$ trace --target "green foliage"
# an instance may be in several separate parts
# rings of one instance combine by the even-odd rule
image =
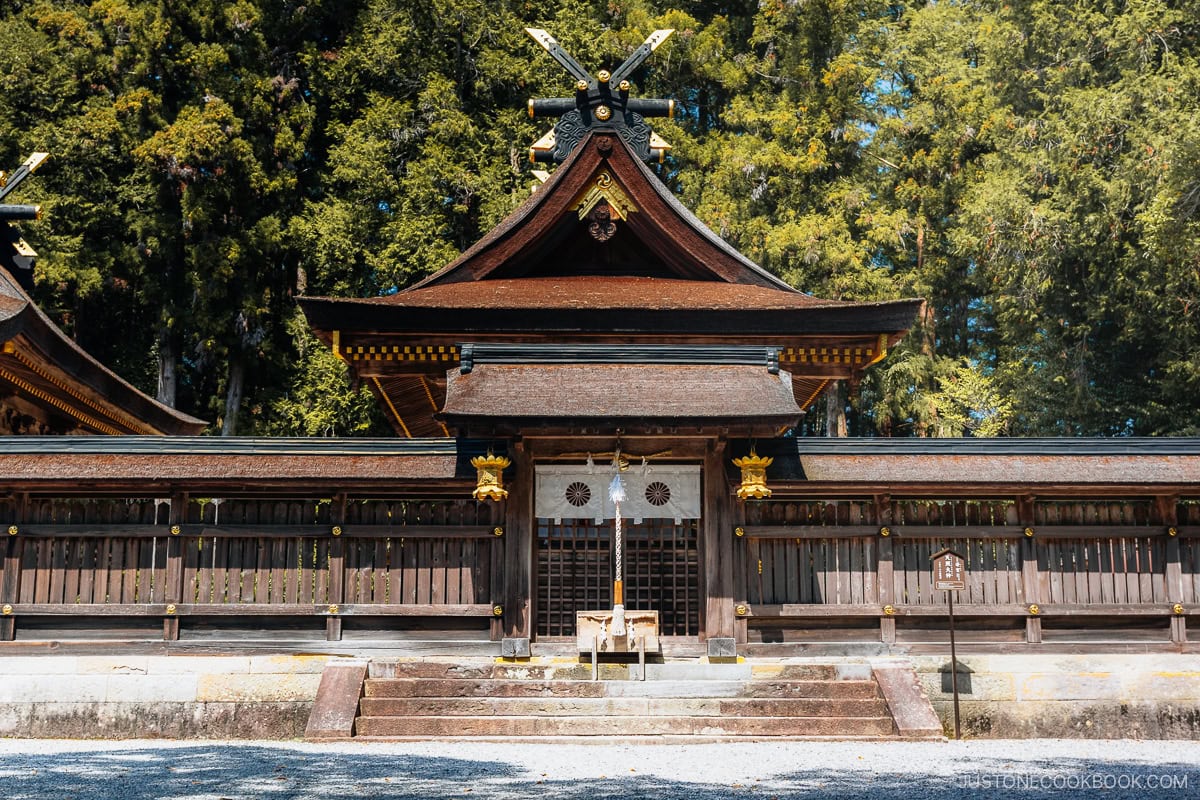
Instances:
[[[677,31],[633,76],[637,94],[676,98],[685,113],[654,128],[675,147],[658,174],[710,227],[774,273],[818,296],[856,300],[926,297],[929,309],[907,341],[870,372],[850,410],[852,432],[892,435],[1200,434],[1200,242],[1200,25],[1195,1],[886,3],[879,0],[681,2],[564,0],[549,5],[473,0],[317,0],[305,3],[34,0],[0,5],[0,163],[12,167],[37,148],[54,154],[28,192],[48,213],[25,234],[40,251],[37,299],[88,349],[144,389],[230,432],[320,435],[382,432],[370,395],[347,387],[344,366],[312,341],[294,307],[296,293],[373,296],[403,288],[447,263],[527,197],[530,180],[525,148],[547,127],[524,116],[525,98],[568,93],[570,79],[523,34],[524,26],[548,28],[590,68],[614,67],[658,27]]]

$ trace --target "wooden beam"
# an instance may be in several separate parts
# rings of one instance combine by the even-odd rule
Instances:
[[[741,536],[734,535],[734,531],[726,531],[724,535],[731,538],[732,568],[734,578],[733,589],[734,598],[739,602],[749,602],[748,569],[748,544],[745,533],[747,511],[745,502],[731,501],[732,523],[735,529],[744,532]],[[748,623],[744,616],[735,616],[735,640],[738,645],[748,642]]]
[[[1178,603],[1183,601],[1183,579],[1181,561],[1181,546],[1178,533],[1178,497],[1174,495],[1161,495],[1157,497],[1152,511],[1154,522],[1165,527],[1168,531],[1175,530],[1175,536],[1168,535],[1165,547],[1164,578],[1167,602]],[[1186,616],[1176,614],[1171,621],[1171,641],[1181,645],[1187,642],[1186,627]]]
[[[166,588],[163,596],[166,602],[177,606],[184,600],[183,554],[185,544],[181,534],[177,535],[167,532],[167,543]],[[169,531],[185,523],[189,497],[186,492],[179,492],[171,495],[168,518]],[[163,618],[163,638],[167,641],[177,641],[180,636],[180,623],[177,615],[169,614]]]
[[[881,608],[894,604],[894,547],[891,536],[880,536],[877,548],[877,580],[879,604]],[[872,511],[877,533],[885,527],[891,528],[892,510],[891,498],[885,494],[873,496]],[[880,637],[883,644],[893,645],[896,640],[896,628],[894,616],[882,615],[880,619]]]
[[[340,606],[345,598],[345,544],[343,538],[347,497],[344,492],[339,492],[332,500],[330,511],[331,532],[343,531],[330,542],[329,555],[328,604]],[[326,620],[326,640],[331,641],[339,641],[342,637],[341,611],[338,615],[331,614]]]
[[[884,616],[881,608],[872,605],[828,604],[771,604],[746,607],[747,618],[772,619],[776,618],[813,619],[837,617],[861,617]],[[1037,618],[1049,616],[1078,617],[1171,617],[1174,613],[1169,605],[1159,604],[1132,605],[1126,604],[1059,604],[1040,606]],[[1029,617],[1031,612],[1023,604],[963,604],[955,603],[955,617]],[[947,605],[893,605],[893,617],[946,617]],[[1191,606],[1186,613],[1194,613],[1196,606]]]
[[[706,452],[703,473],[704,488],[702,529],[701,536],[703,545],[705,616],[701,633],[703,638],[734,638],[736,634],[732,574],[732,518],[730,509],[731,493],[725,475],[724,465],[728,442],[722,437],[710,442]]]
[[[1037,544],[1032,538],[1023,536],[1020,547],[1022,574],[1023,599],[1026,604],[1041,603],[1040,584],[1041,580]],[[1018,526],[1023,532],[1026,527],[1036,530],[1035,499],[1032,495],[1023,495],[1016,499]],[[1042,642],[1042,630],[1040,617],[1027,616],[1025,636],[1027,643],[1035,644]]]
[[[336,611],[331,610],[332,604],[276,603],[252,604],[248,603],[198,604],[176,604],[175,616],[218,616],[225,617],[248,616],[323,616],[327,618],[354,616],[435,617],[492,617],[491,604],[363,604],[337,605]],[[132,617],[162,616],[166,614],[166,604],[76,604],[22,603],[13,605],[13,615],[101,617],[127,616]]]
[[[490,548],[489,571],[489,604],[494,608],[498,606],[502,608],[506,600],[505,594],[506,590],[504,578],[505,574],[505,565],[504,561],[505,547],[504,525],[506,518],[508,500],[497,502],[489,502],[490,519],[492,526],[491,543],[479,545]],[[490,628],[490,637],[492,641],[500,641],[504,636],[504,617],[492,614]],[[496,530],[502,531],[500,536],[495,535]]]
[[[533,496],[534,470],[533,460],[524,441],[519,439],[510,443],[509,456],[513,462],[513,475],[506,506],[505,531],[505,600],[504,605],[505,635],[514,638],[531,638],[533,629],[533,602],[532,593],[534,542]]]

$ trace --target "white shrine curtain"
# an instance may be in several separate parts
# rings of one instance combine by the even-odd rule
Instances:
[[[653,465],[645,466],[633,464],[621,476],[627,497],[621,504],[623,518],[639,521],[643,519],[668,518],[679,522],[685,519],[698,519],[701,515],[701,494],[700,467],[683,465]],[[591,518],[598,522],[615,517],[615,508],[609,497],[609,487],[614,473],[610,464],[590,465],[537,465],[535,473],[535,515],[540,518],[550,518],[558,521],[565,518]]]

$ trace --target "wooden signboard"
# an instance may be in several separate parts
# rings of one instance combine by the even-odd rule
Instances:
[[[951,550],[945,549],[932,556],[933,568],[934,590],[966,590],[965,567],[964,557]]]
[[[951,676],[953,700],[955,740],[961,738],[959,696],[957,680],[958,669],[955,648],[954,609],[954,591],[966,590],[965,569],[965,560],[962,555],[948,548],[935,552],[931,557],[935,590],[947,591],[948,614],[951,657]]]

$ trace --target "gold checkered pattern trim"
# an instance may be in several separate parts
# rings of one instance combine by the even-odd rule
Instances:
[[[863,365],[871,363],[874,359],[876,351],[870,347],[789,347],[781,349],[779,358],[781,363],[822,364],[851,365]]]
[[[409,362],[457,362],[459,358],[458,346],[452,345],[412,345],[408,346],[394,345],[382,345],[378,346],[352,346],[341,348],[340,355],[348,361],[386,361]]]

